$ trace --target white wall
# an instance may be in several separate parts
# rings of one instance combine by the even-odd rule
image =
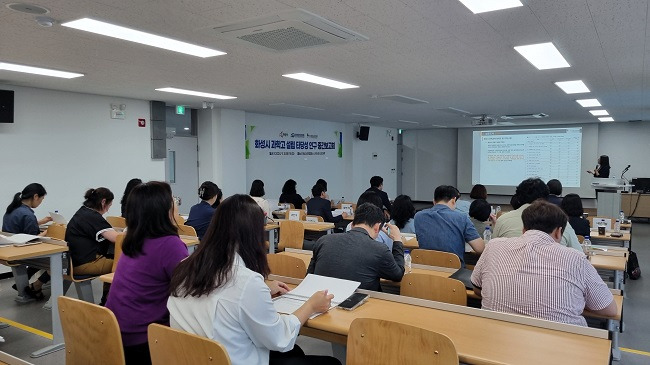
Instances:
[[[457,150],[458,146],[457,129],[432,129],[430,130],[407,130],[403,132],[402,193],[410,196],[413,200],[432,201],[435,188],[440,185],[449,185],[456,186],[458,159]],[[467,167],[471,169],[471,161],[468,161]]]
[[[397,130],[388,128],[370,126],[368,141],[361,141],[355,138],[350,138],[352,141],[352,156],[353,196],[352,201],[356,201],[359,196],[370,186],[370,178],[375,175],[383,177],[384,181],[384,185],[383,189],[388,195],[390,199],[395,199],[397,191],[397,143],[398,139]]]
[[[646,122],[621,122],[619,123],[601,123],[598,135],[599,142],[598,147],[598,155],[608,155],[610,158],[611,172],[610,177],[619,177],[623,169],[629,164],[632,168],[624,175],[630,180],[634,177],[650,177],[650,163],[647,162],[650,155],[650,123]],[[595,166],[597,156],[593,157],[593,165]]]
[[[35,211],[38,217],[46,216],[48,211],[59,210],[68,220],[82,204],[85,189],[102,186],[109,188],[116,197],[109,215],[120,215],[119,201],[128,180],[135,177],[146,180],[164,180],[164,161],[151,159],[149,119],[150,114],[148,101],[56,91],[41,89],[1,85],[3,89],[15,89],[15,122],[11,124],[0,124],[0,165],[3,171],[0,187],[0,202],[4,211],[14,194],[33,181],[44,185],[48,193],[44,203]],[[126,120],[110,120],[110,103],[126,104]],[[137,118],[146,118],[147,128],[138,128]]]

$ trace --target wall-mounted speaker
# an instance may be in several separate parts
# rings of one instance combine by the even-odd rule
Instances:
[[[0,123],[14,123],[14,90],[0,90]]]
[[[360,128],[358,132],[357,133],[357,137],[358,139],[363,141],[367,141],[369,136],[369,126],[360,126]]]

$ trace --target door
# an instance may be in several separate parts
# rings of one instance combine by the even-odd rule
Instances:
[[[189,214],[190,208],[194,205],[199,202],[198,193],[199,182],[198,181],[198,141],[196,137],[183,137],[175,136],[167,141],[167,154],[165,172],[166,181],[171,185],[173,195],[181,198],[181,203],[179,206],[179,212],[184,215]]]

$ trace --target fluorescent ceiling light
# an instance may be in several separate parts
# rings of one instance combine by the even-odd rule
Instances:
[[[458,0],[462,3],[471,11],[475,14],[492,11],[505,9],[524,6],[519,0]]]
[[[602,117],[597,119],[599,119],[599,121],[604,122],[614,122],[614,119],[611,117]]]
[[[560,88],[567,94],[586,93],[591,92],[582,80],[574,80],[572,81],[568,81],[558,82],[554,83]]]
[[[78,20],[68,22],[61,24],[63,26],[115,38],[155,47],[186,54],[206,58],[225,54],[227,53],[216,50],[152,34],[88,18],[83,18]]]
[[[322,77],[306,73],[294,73],[292,74],[286,74],[282,75],[282,76],[303,81],[340,89],[358,88],[359,86],[354,85]]]
[[[209,98],[226,100],[227,99],[237,99],[233,96],[228,96],[197,91],[195,91],[182,89],[170,87],[160,88],[154,90],[158,91],[181,94],[188,95],[204,97]]]
[[[554,43],[548,42],[549,43],[544,43],[521,46],[514,47],[514,49],[530,62],[535,67],[540,70],[570,67],[568,63],[553,44]]]
[[[351,116],[361,117],[365,118],[376,119],[381,119],[381,117],[377,116],[363,114],[355,113],[350,113]]]
[[[596,99],[582,99],[580,100],[575,100],[583,107],[598,107],[602,106],[600,102]]]
[[[33,74],[55,77],[70,79],[84,76],[84,74],[68,72],[49,69],[29,66],[9,63],[0,62],[0,70],[12,71],[17,72]]]
[[[610,114],[605,110],[591,110],[590,113],[595,116],[607,116]]]
[[[403,123],[415,124],[419,124],[419,122],[415,121],[399,120],[397,121]]]
[[[191,129],[188,127],[184,127],[184,131],[185,130],[187,131]]]
[[[442,125],[432,124],[433,127],[442,128],[446,128],[446,126]]]

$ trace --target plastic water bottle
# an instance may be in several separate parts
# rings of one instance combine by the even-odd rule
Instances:
[[[410,273],[412,270],[412,259],[410,254],[410,250],[405,250],[404,253],[404,263],[405,271],[406,273]]]
[[[624,212],[621,210],[619,214],[619,218],[621,225],[624,222],[625,218]]]
[[[616,219],[615,222],[615,226],[614,228],[615,232],[620,232],[621,226],[621,221],[620,219]]]
[[[590,236],[585,236],[583,243],[583,247],[584,253],[588,256],[590,255],[591,251],[591,245]]]
[[[492,234],[489,226],[486,226],[483,235],[483,239],[486,244],[491,240]]]

